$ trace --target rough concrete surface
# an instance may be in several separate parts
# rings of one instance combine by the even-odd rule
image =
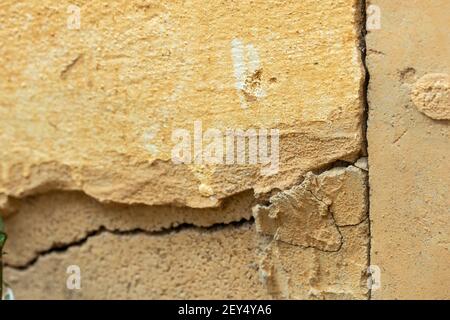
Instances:
[[[103,232],[91,237],[81,245],[76,245],[63,252],[54,252],[42,257],[24,271],[7,268],[6,275],[17,296],[26,299],[143,299],[148,298],[171,299],[227,299],[314,298],[367,298],[367,289],[362,281],[367,261],[367,225],[353,227],[343,232],[347,243],[339,253],[328,253],[315,249],[302,249],[298,247],[275,243],[266,248],[265,244],[259,244],[251,222],[237,225],[220,226],[209,229],[189,228],[159,234]],[[66,288],[66,269],[71,263],[76,263],[82,271],[82,290],[71,291]],[[328,272],[330,267],[336,272]],[[266,268],[272,270],[269,275]],[[303,267],[297,268],[298,262]]]
[[[220,208],[202,209],[104,204],[79,192],[63,191],[29,197],[22,200],[17,213],[7,219],[9,236],[15,241],[8,242],[5,273],[19,298],[41,298],[45,287],[52,292],[47,298],[183,298],[293,298],[301,299],[338,298],[367,298],[368,290],[365,282],[368,259],[368,226],[367,211],[360,210],[368,204],[365,192],[366,172],[351,166],[335,168],[316,176],[311,173],[301,186],[314,177],[318,193],[327,203],[327,216],[338,215],[343,204],[354,202],[345,219],[339,219],[339,224],[331,217],[328,226],[337,234],[335,247],[328,248],[317,240],[307,244],[290,242],[283,238],[261,235],[254,230],[251,207],[255,200],[248,192],[232,198]],[[315,234],[320,239],[327,237],[322,224],[308,223],[309,228],[290,219],[293,210],[281,208],[280,212],[280,225],[291,226],[291,231],[308,236]],[[66,267],[74,264],[80,266],[86,288],[75,294],[65,288]],[[300,220],[321,220],[323,212],[313,207],[309,212],[297,211]],[[141,280],[140,288],[124,288],[127,279],[134,279],[135,275]],[[107,268],[108,274],[119,277],[118,283],[111,283],[112,279],[103,274]],[[54,274],[60,278],[43,280],[45,274]],[[349,190],[360,191],[361,197],[354,197]],[[299,269],[294,266],[302,261],[305,268]],[[253,211],[262,210],[260,204]],[[257,229],[260,221],[256,217]]]
[[[450,74],[450,35],[448,31],[450,16],[450,2],[446,0],[424,1],[401,1],[377,0],[372,2],[380,7],[382,20],[381,30],[371,30],[367,36],[367,63],[370,75],[368,95],[369,101],[368,144],[370,182],[371,252],[371,264],[379,267],[381,271],[381,288],[372,291],[372,299],[450,299],[450,226],[449,222],[450,208],[448,199],[450,180],[449,170],[450,156],[448,113],[450,109],[448,91],[448,78]]]

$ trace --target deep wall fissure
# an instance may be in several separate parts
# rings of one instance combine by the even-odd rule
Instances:
[[[367,134],[369,113],[368,94],[370,78],[370,74],[368,68],[366,58],[367,60],[367,44],[366,40],[367,30],[366,26],[367,20],[367,9],[369,1],[367,0],[361,0],[361,27],[360,25],[361,32],[360,37],[361,55],[362,63],[365,73],[364,81],[362,89],[362,93],[361,97],[363,101],[363,135],[365,151],[368,159],[369,160],[368,150],[368,138]],[[367,215],[369,235],[368,244],[368,253],[367,262],[368,268],[371,264],[371,245],[372,237],[370,213],[370,185],[369,181],[370,167],[369,161],[368,160],[367,164],[367,168],[368,174],[366,178],[367,194]],[[368,299],[371,300],[372,296],[372,290],[369,286],[368,295]]]
[[[183,223],[170,228],[165,228],[155,231],[151,231],[139,228],[135,228],[127,230],[109,229],[102,225],[99,229],[88,231],[85,236],[75,241],[63,244],[55,244],[48,249],[37,252],[35,257],[26,263],[24,264],[19,264],[5,263],[5,266],[18,270],[25,270],[35,265],[40,258],[55,253],[66,253],[70,248],[83,246],[90,238],[94,238],[106,233],[118,236],[132,236],[137,235],[158,236],[162,236],[176,233],[191,229],[201,232],[216,232],[228,227],[238,227],[246,224],[250,224],[254,222],[254,218],[246,219],[245,218],[238,221],[227,223],[219,223],[206,227],[202,227],[191,224]]]
[[[89,239],[97,237],[105,233],[121,236],[139,235],[158,236],[162,236],[184,231],[190,229],[196,230],[200,232],[213,232],[221,230],[228,227],[238,227],[244,224],[253,224],[255,220],[251,215],[248,219],[244,217],[239,220],[227,222],[220,222],[205,226],[201,226],[194,223],[179,223],[174,221],[170,227],[162,227],[156,230],[147,230],[142,228],[120,229],[111,229],[103,225],[93,230],[89,230],[80,238],[70,242],[62,243],[55,242],[48,248],[36,252],[34,257],[23,263],[13,263],[9,262],[5,263],[5,267],[23,271],[32,267],[43,257],[56,253],[64,253],[73,247],[79,247],[85,244]],[[340,251],[343,245],[345,240],[341,232],[340,228],[351,227],[355,227],[365,222],[368,218],[368,216],[357,223],[353,224],[339,225],[335,219],[334,214],[328,204],[328,211],[340,236],[340,244],[338,248],[334,250],[328,250],[312,246],[294,245],[304,249],[315,248],[313,249],[324,252],[333,253]],[[346,168],[355,165],[351,163],[339,160],[313,171],[318,175],[336,168]],[[267,205],[267,200],[263,198],[259,199],[253,198],[253,205]],[[319,197],[309,190],[308,190],[317,200],[323,202]],[[297,184],[299,185],[303,183],[303,179]],[[117,205],[126,206],[122,204],[115,204]],[[205,209],[199,209],[200,211]]]

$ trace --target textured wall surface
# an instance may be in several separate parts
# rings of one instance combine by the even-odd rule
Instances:
[[[222,299],[341,299],[450,298],[449,213],[449,62],[450,53],[448,27],[450,7],[447,0],[424,1],[302,0],[227,1],[221,0],[20,1],[4,0],[0,6],[0,210],[9,237],[5,249],[5,278],[18,299]],[[70,282],[76,269],[79,288]]]
[[[99,200],[123,203],[170,204],[204,207],[218,206],[228,196],[251,189],[258,193],[291,186],[309,171],[340,159],[355,161],[360,153],[362,137],[361,123],[362,117],[361,91],[364,75],[359,47],[360,6],[357,0],[323,1],[248,1],[230,2],[217,0],[208,2],[198,1],[86,1],[80,4],[80,29],[72,30],[67,27],[67,3],[50,1],[6,1],[3,5],[0,35],[5,45],[0,49],[3,62],[0,67],[2,91],[0,117],[2,126],[0,192],[10,196],[19,197],[51,189],[80,190]],[[237,130],[262,129],[279,131],[279,167],[262,161],[226,164],[207,160],[209,147],[214,147],[216,133],[226,134],[227,129]],[[183,137],[186,132],[190,163],[173,164],[173,155]],[[203,136],[193,145],[198,132]]]
[[[363,4],[357,0],[323,1],[207,1],[91,1],[72,3],[45,1],[7,1],[2,4],[0,37],[5,40],[1,48],[0,145],[0,203],[10,239],[7,245],[6,275],[18,298],[292,298],[366,299],[369,291],[366,282],[369,248],[366,159],[356,160],[365,154],[364,135],[364,71],[361,46]],[[83,288],[74,291],[66,288],[67,268],[72,265],[80,267]],[[78,9],[80,24],[73,27]]]
[[[450,299],[450,255],[449,248],[450,222],[450,209],[448,197],[450,181],[449,169],[450,157],[449,131],[450,98],[450,36],[448,32],[450,17],[450,2],[446,0],[424,1],[402,1],[376,0],[381,12],[381,29],[370,32],[367,37],[367,63],[370,74],[368,95],[370,108],[368,127],[370,178],[370,214],[372,224],[371,263],[378,266],[381,271],[381,288],[372,292],[372,297],[378,299]]]
[[[9,267],[5,273],[18,298],[366,298],[368,291],[364,279],[368,261],[368,221],[366,208],[366,171],[350,165],[348,168],[336,168],[317,176],[312,175],[305,182],[285,192],[304,191],[283,202],[279,200],[284,194],[274,196],[269,207],[255,206],[255,211],[274,210],[274,206],[284,205],[284,210],[279,210],[277,221],[283,236],[279,241],[272,235],[255,230],[255,224],[251,218],[254,197],[248,193],[231,198],[221,209],[204,209],[103,204],[79,192],[52,192],[21,200],[19,212],[7,219],[10,239],[6,258]],[[69,265],[78,265],[82,272],[82,290],[74,292],[66,289],[66,270]],[[268,223],[256,216],[256,229]],[[289,233],[302,236],[291,242]],[[239,222],[229,223],[236,215]],[[293,207],[305,208],[296,213]],[[323,212],[323,203],[330,205]],[[185,224],[174,226],[181,219]]]

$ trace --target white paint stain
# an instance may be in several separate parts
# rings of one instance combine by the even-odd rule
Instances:
[[[254,73],[255,72],[260,68],[260,64],[259,55],[256,49],[253,45],[254,44],[249,44],[245,47],[247,47],[247,52],[246,50],[247,56],[247,60],[249,65],[249,69],[250,73]]]
[[[253,44],[249,44],[245,45],[241,40],[234,38],[231,43],[231,52],[234,68],[234,74],[236,81],[235,86],[239,96],[241,105],[244,109],[248,107],[247,103],[242,92],[247,90],[246,85],[246,79],[254,74],[261,69],[261,65],[258,51]],[[251,91],[252,95],[259,99],[265,97],[265,90],[260,86],[258,86]]]
[[[246,68],[244,60],[244,48],[243,44],[240,40],[236,39],[232,39],[232,48],[231,50],[234,67],[234,72],[236,80],[236,89],[238,90],[242,90],[244,89],[245,81],[245,74],[246,74],[245,70]]]
[[[156,144],[153,143],[153,141],[156,137],[157,133],[158,133],[160,128],[159,124],[156,124],[151,126],[144,132],[142,137],[144,142],[144,148],[153,156],[157,156],[159,152],[159,149]]]

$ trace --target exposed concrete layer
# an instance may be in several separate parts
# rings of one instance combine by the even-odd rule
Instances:
[[[381,29],[369,32],[367,39],[367,64],[371,75],[368,94],[370,108],[368,129],[370,180],[370,209],[372,242],[371,247],[371,264],[381,268],[381,287],[371,293],[374,299],[448,299],[450,295],[450,219],[450,209],[448,197],[450,182],[449,168],[450,158],[450,127],[445,115],[448,111],[448,84],[444,83],[450,74],[450,36],[448,29],[450,18],[450,2],[446,0],[423,1],[419,0],[406,1],[377,0],[372,2],[381,9]]]
[[[230,298],[239,299],[258,299],[283,298],[311,299],[332,298],[337,299],[354,298],[367,299],[367,289],[364,276],[367,265],[367,222],[359,226],[347,228],[343,231],[345,243],[340,252],[330,253],[311,248],[307,249],[275,242],[266,247],[264,240],[259,239],[251,223],[208,229],[190,228],[162,234],[103,232],[90,238],[80,246],[76,245],[63,252],[53,252],[40,258],[35,264],[24,270],[16,270],[6,267],[5,274],[19,299],[158,299],[175,298],[208,299]],[[81,272],[81,290],[67,290],[66,285],[67,277],[66,270],[69,265],[79,265]]]
[[[154,235],[142,233],[118,235],[105,232],[88,239],[83,245],[73,247],[62,253],[52,253],[39,259],[36,264],[24,271],[14,271],[7,268],[6,275],[13,286],[18,299],[115,299],[178,298],[269,298],[258,279],[255,234],[251,229],[251,225],[247,223],[239,227],[227,227],[209,231],[191,228],[177,232],[170,232]],[[66,285],[67,276],[66,270],[69,265],[79,265],[82,277],[81,290],[67,290]]]
[[[284,236],[266,236],[256,233],[251,222],[231,222],[250,218],[255,199],[247,192],[228,200],[223,207],[215,209],[199,209],[103,204],[78,192],[54,192],[21,200],[17,206],[19,212],[6,219],[7,230],[13,240],[8,242],[6,260],[8,281],[13,285],[18,298],[213,298],[244,298],[357,299],[367,299],[366,272],[368,264],[368,226],[367,211],[361,212],[367,205],[365,171],[352,166],[334,168],[319,175],[309,174],[304,182],[288,191],[277,193],[269,200],[278,205],[280,227],[299,234],[298,239],[311,242],[288,241],[282,232],[274,231]],[[65,288],[66,270],[69,265],[79,265],[83,275],[83,283],[89,282],[78,294]],[[286,193],[313,185],[321,201],[313,203],[326,211],[317,210],[313,205],[308,211],[302,210],[311,198],[286,198]],[[324,238],[324,225],[319,221],[328,215],[326,227],[336,233],[335,246],[329,247],[320,241],[309,241],[312,234]],[[339,214],[341,208],[346,208],[346,218],[337,223],[332,215]],[[258,205],[252,211],[261,213],[266,207]],[[139,284],[131,280],[125,285],[127,279],[134,279],[137,273],[139,278]],[[57,274],[57,278],[45,278],[43,274]],[[51,288],[50,296],[42,292],[43,288]],[[103,274],[105,266],[109,266],[108,276]],[[257,213],[258,230],[262,223]],[[111,277],[117,277],[117,283],[113,282]],[[303,214],[307,219],[301,223]],[[124,263],[130,267],[124,270]]]
[[[364,76],[359,45],[361,20],[360,0],[250,1],[228,2],[219,0],[209,1],[79,1],[81,25],[78,31],[68,27],[67,3],[43,0],[18,3],[14,0],[2,2],[0,37],[3,44],[0,48],[0,128],[0,194],[18,198],[54,189],[79,190],[99,200],[128,204],[142,203],[147,205],[164,204],[195,207],[217,207],[224,198],[251,189],[258,193],[292,186],[307,172],[338,160],[355,161],[362,149],[362,100]],[[176,165],[172,162],[173,135],[176,129],[188,130],[192,143],[195,121],[202,122],[201,134],[208,129],[216,129],[223,133],[227,129],[276,129],[280,131],[279,170],[272,175],[262,174],[268,165],[210,165],[200,161],[205,153],[194,151],[195,164]],[[205,138],[202,146],[206,148],[212,141]]]
[[[29,197],[17,202],[16,206],[18,213],[10,216],[7,220],[8,235],[15,241],[9,241],[7,249],[9,253],[6,260],[11,265],[24,265],[31,262],[41,253],[56,247],[61,247],[84,238],[89,234],[103,227],[110,230],[132,231],[130,230],[159,231],[169,229],[185,224],[206,227],[216,224],[226,224],[234,221],[247,220],[251,219],[251,208],[255,201],[251,192],[246,192],[227,199],[220,208],[199,209],[162,206],[103,204],[79,192],[60,191]]]

